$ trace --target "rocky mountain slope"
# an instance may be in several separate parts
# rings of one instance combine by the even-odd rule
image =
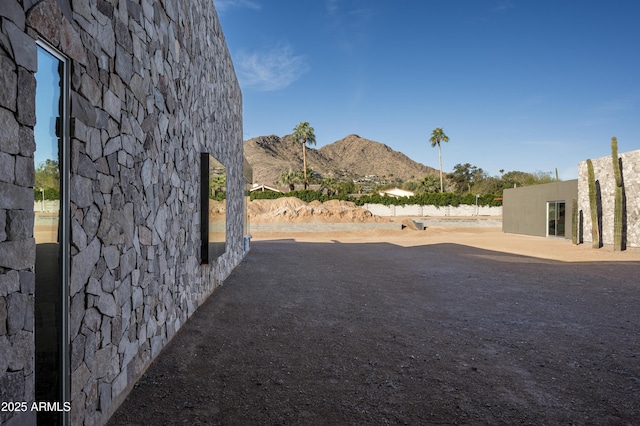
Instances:
[[[318,149],[307,146],[307,167],[318,173],[324,178],[355,179],[370,175],[375,175],[379,177],[394,178],[405,180],[420,179],[426,175],[436,173],[435,169],[416,162],[400,152],[396,151],[381,143],[362,138],[357,135],[350,135],[342,139]],[[244,142],[244,152],[247,160],[254,170],[254,183],[267,184],[276,184],[282,172],[290,168],[294,170],[303,170],[302,150],[299,144],[294,144],[289,134],[283,137],[272,135],[250,139]]]

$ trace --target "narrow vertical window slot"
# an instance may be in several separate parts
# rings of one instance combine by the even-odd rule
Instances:
[[[35,400],[63,404],[70,401],[69,380],[70,374],[68,321],[69,315],[68,289],[69,265],[69,202],[68,194],[69,156],[68,65],[67,58],[44,43],[37,42],[38,70],[36,74],[36,123],[34,130],[36,149],[34,156],[35,173],[34,192],[34,237],[36,241],[35,338]],[[69,416],[56,412],[38,412],[38,424],[66,424]]]

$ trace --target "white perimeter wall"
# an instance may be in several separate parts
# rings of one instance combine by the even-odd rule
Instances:
[[[407,205],[399,206],[393,205],[387,206],[380,204],[364,204],[362,207],[370,211],[375,215],[382,216],[452,216],[469,217],[478,215],[481,216],[494,216],[498,217],[502,216],[502,207],[495,207],[481,206],[477,208],[475,205],[445,206],[440,207],[431,205]]]

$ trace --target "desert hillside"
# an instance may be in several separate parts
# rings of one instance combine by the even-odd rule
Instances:
[[[373,174],[380,176],[392,176],[403,180],[418,179],[426,175],[436,173],[435,169],[414,161],[401,152],[395,150],[384,144],[366,139],[353,134],[319,149],[319,153],[326,158],[330,159],[343,170],[361,176]]]
[[[370,175],[375,175],[379,177],[396,178],[404,180],[418,179],[428,174],[436,173],[435,169],[413,161],[403,153],[394,150],[384,144],[366,139],[356,135],[350,135],[342,139],[319,149],[307,146],[307,166],[325,178],[336,178],[355,179]],[[272,135],[250,139],[244,142],[244,153],[254,172],[254,182],[264,184],[276,184],[282,172],[290,168],[294,170],[302,170],[303,165],[302,152],[300,144],[294,144],[289,134],[283,137]]]

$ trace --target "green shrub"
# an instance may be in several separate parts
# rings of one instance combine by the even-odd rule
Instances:
[[[270,191],[261,192],[257,191],[250,193],[250,200],[263,199],[275,199],[283,197],[296,197],[305,202],[336,200],[352,201],[359,206],[366,204],[381,204],[386,206],[393,205],[426,205],[443,206],[476,205],[476,196],[472,194],[458,194],[449,192],[443,193],[425,193],[409,197],[404,197],[396,198],[376,193],[363,195],[357,198],[349,196],[345,194],[336,194],[330,197],[325,194],[321,191],[311,190],[296,190],[285,193],[281,193]],[[497,196],[490,194],[483,194],[478,199],[478,206],[502,206],[502,200],[496,200]]]
[[[250,193],[250,200],[265,199],[275,199],[280,198],[287,195],[285,195],[285,194],[273,191],[255,191]]]
[[[47,200],[59,200],[60,198],[60,194],[58,189],[56,188],[45,188],[44,191],[44,199]],[[42,201],[42,193],[39,188],[34,188],[34,200],[37,201]]]
[[[322,191],[312,190],[306,189],[308,190],[295,190],[290,192],[282,195],[289,197],[295,197],[303,201],[308,203],[316,200],[322,202],[327,201],[329,198]]]
[[[224,201],[226,198],[226,192],[224,191],[219,191],[214,194],[209,196],[209,197],[211,200],[220,201]]]
[[[472,194],[458,194],[449,192],[443,193],[425,193],[409,197],[403,197],[397,198],[375,194],[365,195],[355,200],[356,204],[361,206],[365,204],[382,204],[386,206],[393,205],[426,205],[443,206],[476,205],[476,196]],[[478,197],[478,206],[501,206],[503,201],[497,200],[495,195],[485,194]]]

